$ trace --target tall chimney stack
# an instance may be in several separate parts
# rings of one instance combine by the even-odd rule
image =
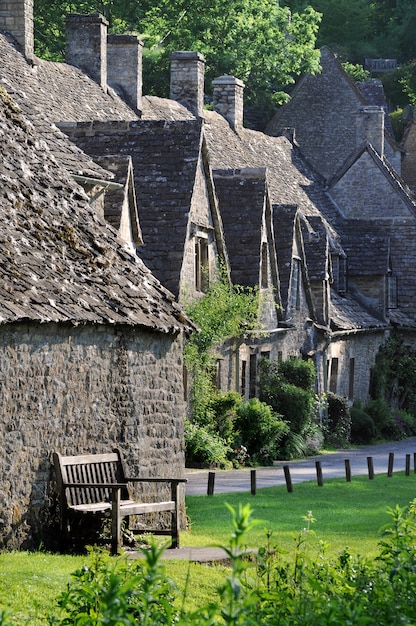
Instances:
[[[22,49],[24,55],[29,61],[33,60],[34,54],[33,8],[33,0],[8,0],[0,3],[0,31],[8,32],[14,37]]]
[[[142,53],[143,43],[137,36],[131,35],[109,35],[107,39],[107,79],[109,86],[115,90],[117,94],[125,100],[127,104],[137,111],[141,111],[142,107]]]
[[[93,14],[89,15],[81,14],[73,14],[66,17],[66,62],[79,68],[87,74],[105,90],[107,89],[107,37],[108,21],[100,14]]]
[[[234,130],[243,127],[244,91],[244,83],[233,76],[225,75],[215,79],[212,83],[214,88],[213,96],[214,104],[214,110],[227,119]]]
[[[357,112],[357,147],[361,146],[364,142],[369,142],[382,158],[384,157],[384,121],[385,113],[382,107],[374,105],[360,107]]]
[[[198,116],[202,116],[204,100],[204,85],[205,59],[199,52],[175,52],[171,54],[171,69],[170,92],[170,98],[182,104]]]

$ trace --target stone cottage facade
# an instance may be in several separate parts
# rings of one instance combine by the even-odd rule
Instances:
[[[141,42],[136,36],[107,35],[107,23],[101,15],[67,17],[67,63],[50,63],[34,58],[30,0],[14,1],[0,18],[0,79],[7,141],[1,147],[12,167],[2,166],[6,184],[0,210],[12,212],[5,235],[4,264],[12,262],[4,280],[4,354],[1,360],[6,402],[0,430],[6,452],[0,466],[5,486],[0,505],[4,546],[33,544],[41,532],[52,501],[50,454],[55,448],[63,452],[101,450],[117,442],[134,469],[154,474],[183,472],[182,418],[186,410],[182,374],[182,337],[190,327],[179,305],[203,295],[222,263],[231,282],[260,290],[259,328],[243,337],[232,338],[219,348],[217,385],[223,390],[238,390],[246,399],[257,394],[257,367],[262,356],[273,360],[297,356],[315,360],[319,389],[366,401],[369,395],[370,373],[377,351],[392,332],[401,332],[413,343],[416,320],[413,308],[416,274],[413,255],[416,218],[414,197],[399,175],[402,150],[395,144],[372,86],[352,84],[330,50],[322,50],[322,75],[302,78],[291,99],[270,123],[267,134],[243,128],[244,85],[238,78],[223,75],[213,82],[213,111],[204,110],[204,59],[198,52],[179,52],[172,55],[170,99],[142,95]],[[22,211],[29,199],[32,213]],[[16,113],[7,115],[6,101]],[[12,168],[20,175],[10,181]],[[37,419],[36,433],[29,420]]]
[[[183,416],[186,410],[183,388],[182,357],[183,335],[194,328],[170,294],[135,254],[135,245],[141,241],[135,195],[131,180],[131,161],[122,156],[114,173],[112,163],[108,170],[77,149],[53,123],[47,112],[59,110],[50,99],[63,97],[53,83],[53,75],[61,75],[55,64],[37,66],[27,62],[11,36],[0,34],[2,67],[0,74],[0,207],[1,223],[0,380],[2,396],[0,411],[0,547],[9,548],[55,547],[56,497],[50,457],[54,451],[70,454],[106,451],[119,446],[132,474],[147,476],[184,476]],[[95,104],[114,116],[116,97],[103,93]],[[88,80],[80,73],[71,79],[78,81],[88,90]],[[133,118],[135,113],[120,101],[118,106]],[[51,84],[42,78],[42,71],[50,72]],[[142,497],[155,497],[147,492]]]

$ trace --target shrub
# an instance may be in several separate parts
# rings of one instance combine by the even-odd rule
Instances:
[[[349,444],[351,437],[351,413],[346,398],[337,395],[330,392],[328,392],[326,399],[327,400],[328,416],[325,426],[325,442],[329,445],[337,447],[344,447]]]
[[[311,363],[294,358],[279,364],[265,360],[261,362],[259,379],[260,399],[270,405],[275,412],[283,416],[283,419],[289,422],[290,427],[293,432],[300,434],[311,419],[313,400],[312,383],[315,379],[315,369]],[[296,385],[291,381],[296,381],[300,386]]]
[[[232,442],[234,438],[234,433],[236,413],[238,407],[243,400],[239,393],[231,391],[223,394],[219,393],[212,396],[207,406],[207,419],[208,423],[212,424],[213,428],[218,435],[228,443]]]
[[[186,418],[184,424],[185,452],[186,463],[188,467],[194,465],[202,465],[210,467],[217,467],[224,468],[229,467],[229,462],[227,457],[231,450],[224,440],[214,433],[197,424],[190,423]]]
[[[373,420],[369,414],[367,413],[359,406],[354,405],[350,410],[351,416],[351,442],[361,444],[370,443],[376,435],[376,429]]]
[[[294,358],[292,357],[279,364],[278,371],[285,381],[298,387],[306,391],[313,391],[316,378],[316,371],[315,367],[311,361],[305,361],[299,358]]]
[[[280,417],[273,413],[270,407],[256,398],[253,398],[247,402],[241,403],[237,410],[236,427],[238,433],[239,443],[247,448],[247,451],[252,460],[264,463],[270,462],[278,458],[280,442],[289,429],[287,425]]]
[[[304,441],[304,452],[305,456],[318,454],[322,449],[324,441],[324,434],[321,428],[316,424],[312,422],[307,424],[302,434]]]

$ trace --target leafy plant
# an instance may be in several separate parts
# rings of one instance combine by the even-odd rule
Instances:
[[[62,617],[51,616],[49,623],[57,626],[76,625],[96,626],[100,625],[117,626],[139,623],[145,625],[158,624],[173,624],[177,612],[173,607],[174,583],[167,578],[161,559],[163,549],[152,543],[149,549],[142,550],[143,559],[132,561],[122,558],[111,558],[103,553],[94,553],[92,565],[83,567],[74,573],[66,591],[61,594],[58,600],[58,604],[62,611]]]
[[[351,418],[351,441],[354,443],[363,444],[370,443],[376,435],[376,427],[372,418],[360,405],[356,404],[350,408]]]
[[[352,420],[349,406],[346,398],[329,392],[326,397],[328,409],[328,416],[324,427],[325,441],[328,444],[335,447],[344,447],[348,445],[350,441],[351,435]]]
[[[191,303],[186,307],[186,311],[189,316],[199,326],[200,331],[193,334],[185,344],[184,353],[184,362],[191,375],[191,387],[190,398],[192,410],[192,420],[204,425],[209,421],[208,408],[216,392],[213,382],[213,375],[216,359],[215,349],[227,338],[238,337],[258,325],[259,297],[257,289],[251,289],[230,285],[226,276],[223,272],[221,277],[211,285],[204,297]]]
[[[247,402],[241,403],[237,409],[236,422],[236,428],[240,441],[240,445],[244,445],[247,449],[248,454],[252,460],[262,463],[269,463],[279,458],[279,453],[280,445],[284,435],[288,433],[289,429],[288,425],[279,416],[272,412],[270,407],[256,398],[252,398]]]
[[[201,465],[209,467],[215,467],[224,468],[229,467],[230,463],[227,458],[231,452],[230,446],[226,444],[224,440],[216,434],[201,425],[192,423],[185,418],[184,425],[185,451],[186,463],[189,468],[196,465]]]

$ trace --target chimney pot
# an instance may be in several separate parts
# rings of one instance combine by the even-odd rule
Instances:
[[[143,43],[137,36],[131,35],[121,35],[109,35],[107,39],[107,79],[109,86],[135,110],[140,112],[142,108],[142,53]]]
[[[89,15],[81,14],[73,14],[66,17],[66,62],[79,68],[87,74],[105,90],[107,89],[107,37],[108,21],[100,14],[93,14]]]
[[[385,113],[384,108],[376,105],[369,105],[358,108],[357,115],[357,147],[361,146],[365,142],[369,142],[379,154],[382,159],[384,156],[384,121]]]
[[[234,129],[236,129],[243,126],[243,120],[244,100],[243,96],[244,90],[244,83],[233,76],[225,75],[216,79],[212,82],[214,89],[213,97],[214,103],[214,110],[226,118]]]
[[[7,2],[3,2],[0,11],[0,31],[8,32],[14,37],[22,49],[23,53],[28,61],[33,61],[34,55],[33,11],[33,0],[8,0]]]
[[[182,104],[198,116],[202,115],[204,100],[204,82],[205,60],[202,54],[195,52],[184,51],[171,53],[171,69],[170,92],[170,98]]]

